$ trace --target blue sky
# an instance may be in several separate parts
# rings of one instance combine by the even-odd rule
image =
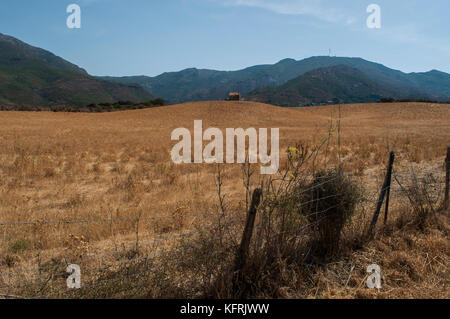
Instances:
[[[273,63],[285,58],[301,59],[312,56],[327,55],[331,47],[332,55],[360,57],[407,72],[419,72],[437,69],[450,73],[450,1],[446,0],[277,0],[55,0],[1,0],[0,5],[0,32],[14,36],[28,43],[48,50],[84,68],[93,75],[156,75],[166,71],[177,71],[189,67],[208,68],[222,70],[237,70],[251,65]],[[82,12],[82,29],[68,29],[66,25],[66,7],[72,3],[80,5]],[[366,20],[369,15],[365,10],[371,2],[381,6],[382,29],[367,29]]]

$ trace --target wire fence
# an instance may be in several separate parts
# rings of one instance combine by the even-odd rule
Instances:
[[[148,258],[148,256],[127,258],[126,253],[147,248],[154,248],[159,243],[166,243],[171,240],[177,240],[198,234],[198,228],[192,231],[155,237],[153,236],[149,240],[141,239],[135,242],[129,241],[128,245],[122,242],[119,249],[117,246],[114,252],[106,254],[87,254],[76,260],[72,260],[68,257],[64,255],[64,262],[60,262],[45,266],[30,267],[25,269],[4,271],[0,268],[0,298],[24,298],[12,294],[17,290],[42,281],[58,281],[64,283],[69,274],[65,273],[67,265],[76,264],[80,266],[84,274],[91,272],[95,272],[100,269],[107,269],[113,267],[119,267],[122,265],[135,263]],[[78,224],[104,223],[119,222],[131,222],[138,223],[142,221],[152,221],[160,219],[166,219],[171,220],[179,218],[196,217],[225,217],[230,218],[243,216],[247,211],[229,211],[221,212],[215,211],[196,214],[187,214],[180,216],[158,216],[127,218],[109,218],[99,219],[67,220],[34,221],[26,222],[4,222],[0,223],[0,228],[7,228],[20,226],[49,225],[67,224],[71,225]],[[82,284],[83,289],[87,289],[101,283],[123,280],[122,274],[121,277],[104,280],[98,280]],[[48,295],[35,295],[30,299],[46,298],[57,295],[74,293],[67,288],[56,293]],[[150,273],[152,270],[136,273],[132,277]],[[60,273],[59,278],[54,278],[55,273]],[[30,263],[38,263],[37,258]],[[90,267],[91,262],[95,262],[96,265]],[[8,281],[13,283],[8,285]],[[34,277],[32,274],[38,274]]]
[[[136,281],[138,277],[144,278],[154,271],[147,254],[139,256],[137,250],[153,248],[156,255],[160,249],[159,244],[191,237],[199,233],[199,229],[189,230],[189,231],[161,236],[152,236],[144,241],[140,238],[128,241],[128,245],[122,242],[120,251],[116,242],[114,244],[113,252],[105,254],[94,254],[83,253],[80,258],[71,258],[63,255],[64,262],[54,262],[49,265],[41,265],[40,256],[33,260],[28,261],[28,264],[37,264],[37,266],[30,266],[23,269],[0,269],[0,298],[23,298],[14,294],[19,291],[23,288],[35,286],[40,288],[29,299],[42,299],[54,297],[77,297],[78,290],[65,287],[67,279],[71,274],[65,272],[68,265],[75,264],[80,266],[83,278],[88,277],[87,281],[82,283],[81,290],[98,289],[102,285],[118,281]],[[238,211],[219,211],[171,216],[117,217],[90,219],[80,219],[29,221],[0,221],[0,229],[8,229],[23,226],[36,226],[90,224],[124,222],[137,224],[143,221],[174,220],[181,218],[198,217],[241,218],[249,212],[237,210]],[[419,171],[403,170],[394,170],[393,175],[396,182],[381,189],[381,192],[389,190],[393,199],[392,204],[400,203],[409,200],[405,190],[415,186],[422,181],[433,181],[435,189],[431,189],[436,200],[443,194],[443,187],[446,183],[445,177],[450,172],[432,168]],[[142,262],[148,264],[145,270],[121,273],[116,277],[95,279],[95,275],[99,269],[128,269],[123,265],[135,265]],[[336,208],[341,204],[336,204],[319,211],[315,211],[305,217],[316,216],[315,220],[304,223],[298,231],[316,226],[327,217],[327,212]],[[311,187],[293,192],[288,198],[301,198],[302,195],[338,180],[335,178],[326,180]],[[297,208],[317,204],[321,201],[329,201],[344,194],[338,193],[308,200],[297,204]],[[374,199],[379,190],[375,190],[373,194],[364,197],[366,206],[375,208],[383,199]],[[60,287],[56,291],[46,292],[56,286]],[[130,257],[126,255],[134,250],[136,254]],[[276,233],[282,235],[283,231]]]

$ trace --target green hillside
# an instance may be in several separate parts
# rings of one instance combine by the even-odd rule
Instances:
[[[152,95],[137,85],[116,84],[97,79],[91,76],[84,70],[47,51],[33,47],[15,38],[0,34],[0,103],[4,105],[40,105],[44,106],[60,104],[82,106],[92,103],[107,102],[116,102],[120,100],[127,100],[137,102],[151,100]]]
[[[287,82],[287,83],[281,86],[257,89],[246,96],[247,100],[255,101],[283,106],[304,106],[324,104],[371,102],[376,102],[385,97],[393,97],[398,98],[400,95],[393,90],[383,86],[372,80],[359,70],[343,65],[329,67],[316,69]]]
[[[392,88],[396,92],[396,96],[403,98],[431,99],[445,101],[450,100],[450,75],[444,72],[434,71],[423,73],[412,73],[408,74],[388,67],[359,58],[335,57],[312,57],[302,60],[286,59],[272,65],[259,65],[236,71],[225,71],[205,70],[192,68],[177,72],[164,73],[155,77],[138,76],[134,77],[103,77],[101,78],[114,83],[137,83],[154,95],[162,97],[171,103],[176,103],[201,100],[220,100],[226,98],[229,91],[238,91],[245,95],[258,88],[279,86],[310,71],[320,68],[343,65],[359,70],[372,80],[383,86]]]

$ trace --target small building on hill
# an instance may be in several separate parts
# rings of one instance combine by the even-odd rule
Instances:
[[[229,100],[232,101],[239,101],[240,99],[240,93],[238,92],[230,92],[229,95]]]

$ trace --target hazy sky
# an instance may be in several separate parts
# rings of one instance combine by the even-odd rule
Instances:
[[[328,54],[330,47],[333,55],[361,57],[407,72],[437,70],[450,72],[450,0],[285,0],[80,0],[0,0],[0,32],[16,37],[28,43],[48,50],[84,68],[93,75],[156,75],[166,71],[177,71],[189,67],[234,70],[257,64],[274,63],[284,58],[301,59],[307,57]],[[82,12],[82,29],[68,29],[66,7],[72,3],[80,5]],[[369,15],[366,11],[367,6],[374,3],[381,7],[381,29],[369,29],[365,23]]]

